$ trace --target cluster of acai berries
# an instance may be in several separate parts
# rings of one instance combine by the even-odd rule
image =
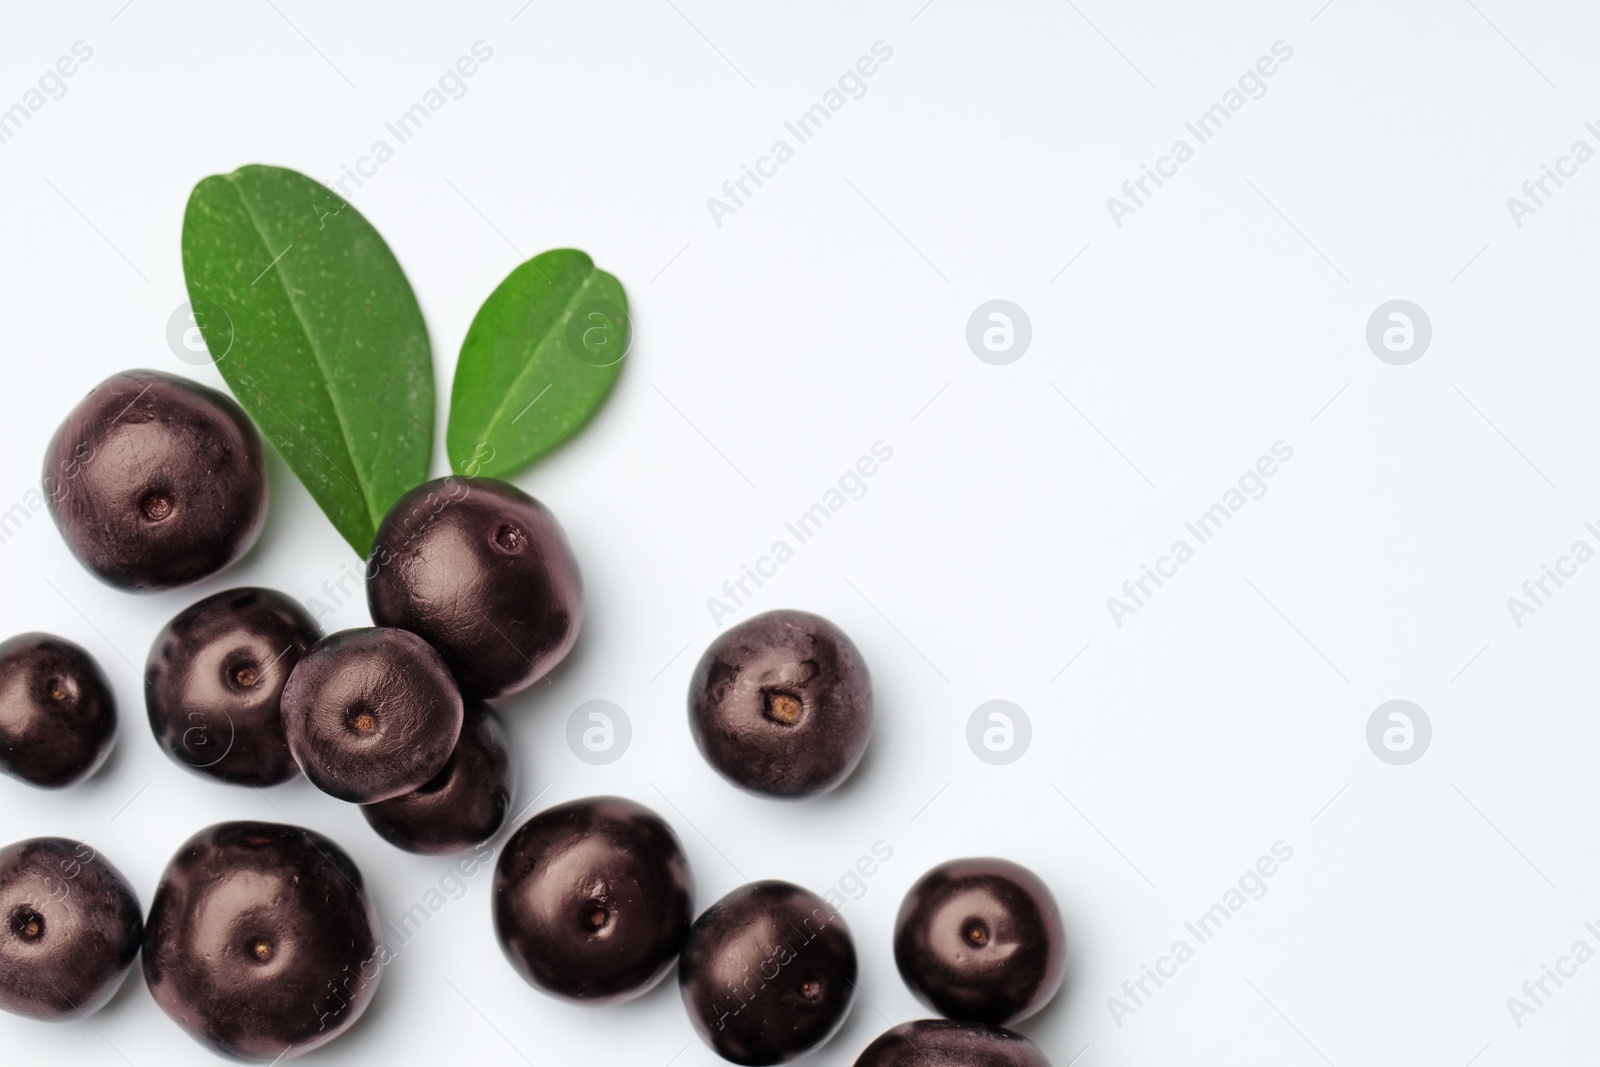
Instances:
[[[179,765],[224,783],[265,788],[301,774],[330,795],[359,805],[375,832],[401,849],[434,855],[473,849],[501,832],[516,784],[507,730],[486,701],[520,691],[550,672],[571,650],[581,625],[581,580],[569,545],[550,511],[514,486],[486,478],[447,478],[421,485],[396,501],[378,530],[365,576],[373,626],[323,635],[298,604],[274,590],[240,587],[208,596],[179,613],[154,637],[145,671],[145,701],[154,738]],[[145,915],[130,884],[105,857],[75,840],[39,837],[0,849],[0,1009],[43,1020],[81,1018],[105,1004],[143,951],[143,972],[156,1004],[206,1047],[233,1058],[271,1063],[320,1047],[348,1029],[368,1006],[388,957],[361,871],[337,844],[309,828],[231,821],[198,831],[171,858]],[[820,896],[782,880],[738,887],[694,919],[690,871],[676,834],[657,813],[622,797],[596,797],[546,808],[513,832],[497,863],[492,901],[495,930],[511,966],[536,989],[577,1003],[616,1003],[644,994],[676,966],[692,1026],[720,1056],[739,1064],[783,1063],[821,1045],[840,1028],[854,999],[858,960],[845,920]],[[180,587],[218,574],[252,547],[267,512],[263,443],[234,401],[204,386],[153,371],[132,371],[102,382],[72,411],[49,445],[43,477],[50,511],[73,554],[106,584],[136,592]],[[1003,1027],[1036,1013],[1062,984],[1065,938],[1053,894],[1030,870],[1000,859],[966,859],[933,868],[909,889],[893,931],[896,965],[918,999],[945,1018],[897,1025],[862,1052],[857,1067],[1049,1067],[1035,1044]],[[737,786],[766,797],[801,798],[832,790],[860,763],[872,725],[871,680],[858,650],[845,634],[817,615],[777,610],[721,634],[695,668],[688,701],[691,733],[710,765]],[[83,780],[103,762],[117,734],[114,694],[86,651],[59,637],[30,632],[0,644],[0,772],[51,789]]]

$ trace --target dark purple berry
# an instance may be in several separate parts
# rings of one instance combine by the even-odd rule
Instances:
[[[358,867],[337,844],[316,832],[292,826],[255,822],[228,822],[203,829],[183,844],[165,869],[154,898],[145,930],[143,972],[155,1003],[195,1039],[218,1055],[259,1063],[288,1059],[326,1044],[351,1027],[369,1005],[387,958],[378,937],[377,919]]]
[[[592,1004],[615,1003],[635,998],[656,985],[672,967],[690,928],[692,881],[677,835],[656,813],[638,803],[618,797],[597,797],[551,807],[528,821],[511,837],[497,866],[494,885],[494,929],[508,959],[522,977],[541,991],[570,1000]]]
[[[826,619],[802,611],[780,610],[758,615],[716,637],[694,670],[689,693],[690,726],[697,745],[712,767],[735,785],[758,794],[785,799],[823,794],[840,784],[862,760],[871,732],[873,705],[870,677],[858,649],[844,633]]]
[[[289,751],[313,785],[340,799],[362,805],[387,800],[420,788],[444,768],[459,739],[464,715],[463,701],[447,668],[436,652],[414,633],[393,628],[360,628],[338,632],[320,640],[295,667],[283,691],[281,704]]]
[[[678,984],[692,1024],[702,1039],[723,1058],[742,1065],[768,1065],[789,1061],[823,1044],[842,1026],[854,998],[858,959],[845,921],[821,898],[802,888],[783,881],[759,881],[735,889],[702,914],[693,926],[680,961]]]
[[[1050,1067],[1049,1061],[1038,1047],[1024,1036],[999,1027],[940,1019],[904,1023],[882,1034],[856,1059],[854,1067]]]
[[[378,530],[369,560],[367,590],[370,612],[375,624],[411,630],[438,649],[468,699],[488,699],[522,690],[555,667],[573,647],[582,621],[581,580],[572,552],[557,521],[543,505],[514,486],[494,479],[449,477],[420,485],[397,500]]]
[[[95,387],[72,411],[49,442],[42,478],[49,510],[73,554],[97,577],[115,587],[132,591],[160,590],[192,583],[221,572],[250,549],[262,527],[268,499],[263,446],[255,427],[231,398],[197,383],[157,371],[133,370],[114,375]]]
[[[899,972],[919,1001],[951,1019],[1001,1026],[1019,1021],[1037,1012],[1058,990],[1065,974],[1065,941],[1061,916],[1053,895],[1041,879],[1027,868],[1003,859],[977,858],[948,861],[930,870],[909,889],[894,925],[894,953]]]
[[[181,612],[156,636],[146,664],[145,695],[150,726],[161,747],[178,764],[203,775],[234,784],[265,787],[280,783],[300,774],[287,743],[279,701],[292,669],[318,640],[318,628],[297,604],[282,594],[267,589],[239,588],[209,596]]]
[[[97,664],[85,650],[66,640],[43,633],[25,633],[0,643],[0,772],[45,789],[65,787],[88,777],[102,764],[114,744],[117,728],[114,696]]]
[[[515,788],[515,769],[510,750],[510,739],[500,718],[487,704],[476,702],[466,704],[460,738],[444,769],[418,790],[390,799],[361,808],[369,824],[388,842],[406,851],[423,854],[440,854],[468,849],[493,837],[504,823]]]
[[[35,838],[0,849],[0,1009],[42,1021],[75,1019],[94,1013],[118,991],[140,949],[142,924],[139,901],[123,874],[88,845],[62,838]]]

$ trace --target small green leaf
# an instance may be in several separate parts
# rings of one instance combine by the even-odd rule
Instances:
[[[603,399],[617,375],[631,339],[627,298],[617,278],[595,267],[589,255],[574,249],[549,250],[520,265],[494,290],[477,313],[464,340],[453,383],[446,447],[454,470],[461,474],[502,477],[529,464],[574,434]]]
[[[381,518],[399,496],[427,478],[432,446],[434,409],[433,370],[427,330],[412,289],[386,242],[354,207],[316,181],[289,169],[253,165],[202,180],[191,194],[183,221],[182,258],[190,302],[204,339],[230,389],[351,546],[365,557]]]

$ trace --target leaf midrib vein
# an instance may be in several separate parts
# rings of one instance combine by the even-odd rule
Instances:
[[[269,269],[292,311],[311,350],[322,378],[322,388],[333,408],[351,468],[357,476],[363,509],[371,529],[375,529],[383,516],[376,513],[371,495],[370,477],[360,464],[354,442],[350,435],[349,424],[336,390],[331,385],[332,378],[322,352],[310,328],[306,317],[285,280],[281,266],[275,270]],[[236,174],[229,174],[227,179],[243,207],[268,254],[272,254],[271,242],[250,202],[238,184]]]
[[[523,384],[534,368],[536,361],[534,357],[545,342],[562,328],[570,318],[579,299],[602,272],[592,265],[583,280],[566,300],[561,312],[546,333],[533,347],[522,368],[514,378],[484,430],[481,443],[486,443],[494,433],[509,407],[512,397],[517,395]]]

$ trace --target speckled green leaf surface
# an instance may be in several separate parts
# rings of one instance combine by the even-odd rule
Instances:
[[[453,469],[462,474],[503,477],[531,463],[574,434],[605,397],[616,377],[631,341],[627,299],[619,279],[597,268],[587,254],[571,248],[546,251],[519,266],[494,290],[477,313],[464,340],[452,387],[447,446]]]
[[[191,304],[207,346],[230,389],[350,545],[364,557],[377,527],[393,500],[428,477],[435,399],[431,353],[425,323],[407,278],[384,240],[356,209],[320,183],[289,169],[255,165],[201,180],[190,196],[183,223],[182,260]]]

